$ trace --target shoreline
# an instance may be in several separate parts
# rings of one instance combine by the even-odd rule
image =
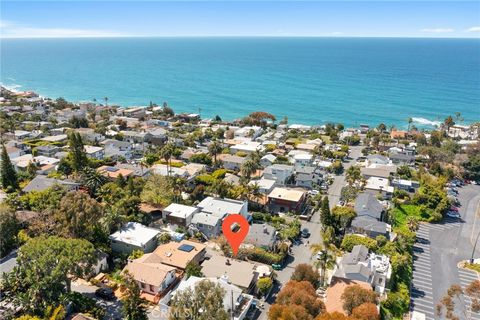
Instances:
[[[417,128],[425,130],[433,130],[439,128],[443,122],[438,120],[433,120],[418,116],[411,116],[413,123]],[[38,95],[39,98],[54,100],[58,98],[54,98],[40,94],[38,91],[32,90],[18,90],[24,86],[19,84],[7,85],[0,81],[0,86],[14,93],[33,92]],[[314,127],[321,126],[333,122],[331,121],[326,121],[313,124],[309,124],[298,121],[290,121],[290,117],[289,119],[290,124]],[[381,121],[370,123],[367,121],[363,121],[355,120],[356,126],[345,126],[348,127],[353,127],[363,125],[376,126],[382,123]],[[112,103],[111,106],[122,108],[147,108],[147,105],[123,105]],[[406,119],[404,121],[400,121],[394,125],[397,129],[402,130],[406,129],[408,126]],[[66,99],[66,100],[75,104],[83,104],[92,103],[92,101],[85,100],[79,101]],[[220,114],[217,114],[225,121],[234,121],[240,118],[232,118],[224,117]],[[477,121],[467,122],[463,121],[461,125],[469,126],[480,121],[480,119]],[[198,108],[197,110],[183,111],[179,111],[179,113],[194,113],[198,112]],[[215,117],[214,115],[210,117],[202,117],[202,119],[207,119]],[[332,121],[335,123],[343,123],[340,121]],[[383,123],[388,126],[392,124]],[[276,120],[280,121],[280,118]],[[100,103],[99,105],[104,105]]]

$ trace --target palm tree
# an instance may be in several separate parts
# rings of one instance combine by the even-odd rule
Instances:
[[[109,98],[107,97],[105,97],[103,98],[105,102],[105,106],[108,106],[108,102]]]
[[[249,185],[249,192],[255,202],[258,202],[259,199],[261,199],[262,195],[260,191],[260,187],[258,183],[256,182],[254,183]]]
[[[320,284],[322,287],[325,283],[326,270],[334,268],[336,264],[336,254],[338,250],[333,244],[314,244],[310,246],[312,252],[312,256],[316,257],[316,261],[314,262],[315,266],[321,270],[320,275]]]
[[[173,178],[172,181],[172,185],[174,197],[174,202],[179,203],[181,200],[181,195],[182,193],[185,189],[185,183],[186,183],[185,179],[181,178]]]
[[[411,126],[411,122],[412,124],[413,120],[410,116],[408,119],[408,132],[410,132]]]
[[[106,183],[106,179],[103,175],[99,173],[94,169],[89,167],[85,167],[83,170],[82,175],[82,185],[88,188],[90,195],[93,196],[97,194],[97,190],[98,192],[102,186]]]
[[[214,157],[214,165],[217,166],[217,155],[221,153],[222,149],[222,147],[221,143],[216,140],[214,140],[208,147],[209,154]]]
[[[232,187],[232,185],[228,183],[223,180],[215,180],[212,184],[212,185],[208,187],[208,191],[221,198],[224,198],[228,196]]]
[[[121,214],[120,213],[118,209],[113,206],[107,206],[106,212],[104,217],[101,218],[100,223],[105,231],[109,234],[116,231],[121,228],[123,224],[127,222],[127,217]]]
[[[240,171],[243,177],[244,177],[248,180],[250,179],[251,175],[255,173],[258,167],[254,160],[250,159],[249,159],[242,164]]]
[[[164,147],[160,150],[159,154],[161,158],[165,159],[167,167],[167,173],[168,177],[170,175],[171,165],[171,159],[175,150],[175,146],[171,143],[167,143],[167,144],[163,146]]]
[[[417,217],[413,216],[408,216],[406,220],[406,223],[409,230],[413,232],[417,231],[419,227],[419,221]]]
[[[361,179],[361,172],[359,167],[357,166],[352,166],[348,168],[346,172],[346,179],[349,185],[351,186]]]

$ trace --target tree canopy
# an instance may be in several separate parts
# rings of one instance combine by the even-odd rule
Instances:
[[[171,302],[170,320],[184,320],[191,319],[206,320],[210,319],[227,320],[229,319],[229,315],[224,308],[223,299],[226,292],[219,284],[216,284],[209,280],[203,280],[198,282],[193,289],[189,288],[176,293]]]
[[[26,312],[41,316],[48,306],[59,304],[62,297],[71,290],[71,281],[88,273],[94,260],[94,246],[89,242],[82,239],[67,239],[55,236],[47,237],[40,236],[29,240],[26,244],[21,247],[17,259],[17,265],[12,272],[4,275],[1,288],[7,298],[17,305],[22,307]]]

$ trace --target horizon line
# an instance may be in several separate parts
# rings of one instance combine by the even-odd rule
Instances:
[[[351,35],[106,35],[90,36],[86,35],[86,36],[42,36],[25,37],[21,36],[20,37],[0,36],[0,40],[15,39],[93,39],[106,39],[129,38],[373,38],[396,39],[475,39],[480,40],[480,36],[463,37],[461,36],[456,37],[428,36],[384,36],[364,35],[366,36],[358,35],[359,36]]]

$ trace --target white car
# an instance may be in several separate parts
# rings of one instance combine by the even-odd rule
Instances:
[[[319,193],[319,191],[314,189],[315,190],[309,190],[308,193],[313,196],[320,194]]]
[[[454,211],[448,211],[446,215],[451,218],[460,218],[460,214],[458,212]]]

